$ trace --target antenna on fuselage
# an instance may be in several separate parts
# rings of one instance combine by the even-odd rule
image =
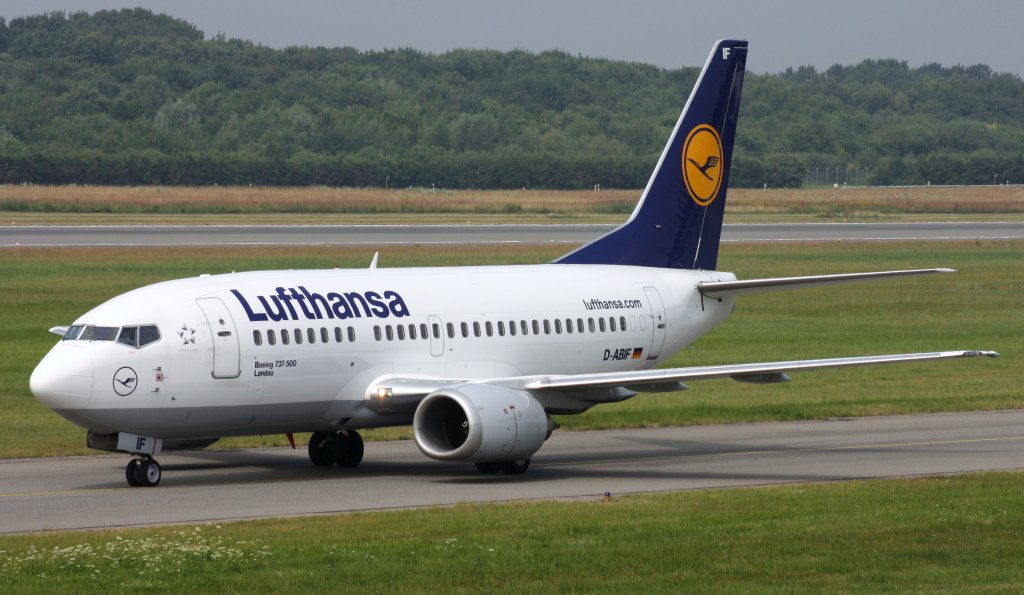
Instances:
[[[369,267],[370,270],[375,270],[377,267],[379,252],[375,252]]]

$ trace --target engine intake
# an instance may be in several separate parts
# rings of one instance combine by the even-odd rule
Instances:
[[[548,417],[540,403],[527,392],[498,386],[483,384],[467,384],[456,387],[448,387],[436,390],[423,399],[416,410],[413,422],[415,443],[426,456],[439,460],[496,461],[520,460],[531,457],[541,446],[550,433]]]

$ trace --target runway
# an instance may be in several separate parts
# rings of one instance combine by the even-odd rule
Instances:
[[[1024,410],[843,419],[839,420],[583,432],[556,432],[535,457],[525,476],[481,476],[471,464],[443,464],[424,458],[412,442],[367,442],[366,457],[359,469],[317,468],[310,464],[303,449],[215,450],[160,456],[165,478],[157,488],[128,488],[124,481],[125,455],[2,461],[0,465],[0,533],[115,527],[395,509],[473,502],[596,498],[608,491],[614,496],[629,493],[927,475],[1024,468],[1024,414]]]
[[[197,246],[451,244],[561,243],[577,244],[589,241],[613,229],[612,225],[362,225],[355,226],[330,225],[146,226],[0,226],[0,247],[99,246]],[[722,242],[763,242],[869,240],[929,240],[1024,239],[1024,222],[923,222],[919,223],[807,223],[785,224],[725,224]]]

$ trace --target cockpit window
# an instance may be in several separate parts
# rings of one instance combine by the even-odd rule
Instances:
[[[76,340],[83,329],[83,325],[74,325],[70,326],[63,336],[61,340]]]
[[[120,332],[117,339],[118,343],[134,347],[138,347],[138,327],[130,326],[132,327],[123,327]]]
[[[118,334],[118,327],[105,327],[86,325],[77,340],[94,341],[114,341]]]
[[[144,325],[139,328],[139,346],[141,347],[157,341],[160,339],[160,333],[158,329],[155,325]]]
[[[143,347],[160,339],[160,334],[158,328],[154,325],[144,325],[142,326],[127,326],[122,328],[117,339],[118,343],[137,348]]]

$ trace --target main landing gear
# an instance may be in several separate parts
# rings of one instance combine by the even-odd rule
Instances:
[[[148,455],[143,455],[137,458],[133,458],[126,466],[126,479],[128,484],[133,487],[154,487],[159,484],[162,474],[161,468],[158,462]]]
[[[520,475],[526,472],[532,459],[527,458],[522,460],[515,461],[493,462],[480,462],[476,463],[476,467],[480,473],[487,474],[496,474],[500,472],[504,472],[510,475]]]
[[[336,464],[342,467],[357,467],[362,460],[364,452],[364,445],[361,436],[355,431],[342,431],[338,432],[316,432],[312,434],[308,448],[309,457],[312,463],[317,466],[328,466]]]

